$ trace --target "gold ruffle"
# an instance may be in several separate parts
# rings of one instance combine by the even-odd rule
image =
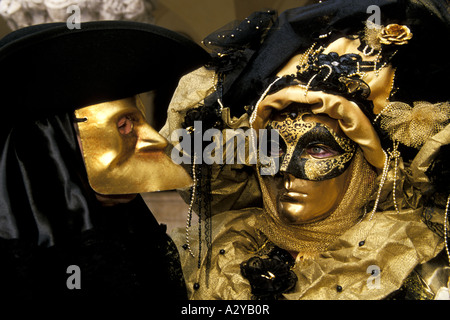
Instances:
[[[163,128],[160,130],[160,134],[168,139],[168,141],[172,142],[171,135],[174,130],[181,128],[181,124],[184,120],[187,111],[194,108],[198,108],[199,104],[203,103],[204,98],[213,92],[214,92],[214,72],[203,67],[202,67],[190,73],[189,73],[181,78],[170,103],[168,109],[167,121]]]
[[[437,255],[442,249],[442,239],[435,234],[422,222],[421,209],[415,210],[404,210],[399,214],[394,211],[378,212],[371,221],[365,220],[345,233],[324,253],[314,260],[309,260],[298,263],[295,267],[296,273],[299,277],[295,292],[285,296],[289,299],[381,299],[386,297],[395,290],[399,289],[405,279],[414,269],[417,265],[425,262]],[[372,289],[367,285],[371,274],[367,271],[370,266],[377,266],[380,270],[380,285],[378,289]],[[336,290],[337,286],[341,287],[342,291]],[[365,243],[360,246],[361,240]]]

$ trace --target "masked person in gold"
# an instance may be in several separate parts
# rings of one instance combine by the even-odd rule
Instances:
[[[246,164],[193,165],[197,189],[211,189],[210,198],[203,198],[197,193],[184,196],[201,218],[197,228],[189,216],[186,230],[174,235],[180,254],[190,299],[417,299],[448,298],[449,267],[447,246],[449,197],[448,168],[450,103],[446,86],[449,64],[442,47],[449,34],[449,15],[445,1],[329,1],[315,5],[287,10],[271,25],[271,11],[256,13],[235,27],[221,30],[205,39],[204,43],[216,49],[212,65],[199,69],[182,79],[173,99],[167,124],[162,132],[169,137],[173,129],[184,127],[190,132],[195,120],[204,119],[203,126],[221,129],[274,129],[279,135],[279,147],[271,150],[272,162],[263,162],[261,144],[257,130],[249,139],[248,144],[259,142],[259,158],[254,171]],[[380,15],[370,16],[375,5]]]
[[[139,193],[190,187],[192,180],[185,170],[171,161],[164,151],[168,143],[146,120],[144,107],[138,94],[152,90],[171,92],[182,75],[203,64],[208,56],[199,46],[174,32],[149,24],[116,21],[83,23],[80,29],[69,30],[65,23],[38,25],[18,30],[0,40],[0,64],[5,82],[2,88],[3,102],[2,148],[0,166],[0,285],[2,298],[46,299],[52,303],[79,297],[97,301],[110,298],[143,299],[149,303],[162,298],[186,299],[186,292],[177,250],[164,228],[157,223]],[[166,112],[163,105],[155,112]]]

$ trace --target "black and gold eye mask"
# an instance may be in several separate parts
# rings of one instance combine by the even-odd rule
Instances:
[[[273,129],[277,129],[282,139],[280,139],[281,162],[280,172],[289,173],[300,179],[318,181],[330,179],[338,176],[344,172],[350,164],[356,149],[355,143],[347,137],[341,136],[324,124],[313,121],[304,121],[303,116],[312,114],[306,109],[294,109],[296,110],[286,111],[270,122],[269,126]]]

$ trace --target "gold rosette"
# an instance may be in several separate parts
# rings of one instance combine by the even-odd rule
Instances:
[[[390,45],[390,44],[401,45],[407,44],[407,42],[411,39],[413,35],[408,27],[404,25],[390,24],[382,28],[378,36],[381,43],[383,44]]]

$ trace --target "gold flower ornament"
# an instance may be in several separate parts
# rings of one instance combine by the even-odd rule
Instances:
[[[382,45],[392,45],[390,44],[398,45],[402,45],[406,44],[411,39],[413,35],[408,27],[404,25],[392,24],[385,26],[378,25],[367,20],[365,30],[365,34],[363,38],[366,43],[372,48],[376,50],[380,50]]]
[[[413,35],[408,27],[404,25],[390,24],[382,28],[378,36],[380,43],[388,45],[392,44],[399,45],[403,45],[407,43],[411,39]]]

